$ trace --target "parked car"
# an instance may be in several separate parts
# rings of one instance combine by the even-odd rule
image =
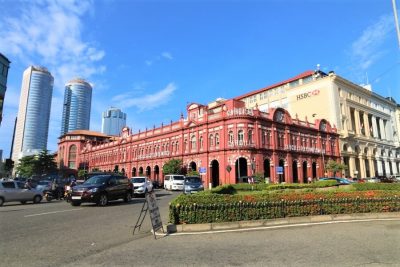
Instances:
[[[184,179],[185,177],[184,175],[172,174],[168,175],[165,175],[164,180],[164,189],[169,190],[183,190]]]
[[[350,180],[349,180],[345,178],[337,177],[323,177],[325,178],[320,178],[319,181],[323,181],[334,180],[340,185],[347,185],[352,184],[355,182]]]
[[[132,184],[130,182],[127,177],[116,174],[103,174],[101,175],[93,176],[87,180],[82,184],[74,186],[72,189],[70,197],[71,205],[78,206],[85,202],[89,202],[96,203],[101,206],[106,206],[110,200],[122,199],[126,202],[131,201],[133,190]]]
[[[195,193],[200,191],[204,191],[203,181],[202,181],[200,177],[196,176],[188,176],[190,177],[185,177],[184,182],[184,193],[187,194]]]
[[[369,179],[368,177],[366,181],[369,183],[379,183],[380,181],[381,180],[377,177],[370,177]]]
[[[381,177],[380,180],[381,183],[394,183],[398,181],[394,178],[392,177]]]
[[[36,189],[43,191],[50,191],[51,189],[52,181],[48,180],[42,180],[37,183]]]
[[[41,202],[42,198],[43,198],[42,191],[35,188],[29,188],[25,186],[25,183],[18,181],[2,181],[0,184],[0,207],[6,202],[19,201],[23,204],[29,201],[33,201],[33,203],[37,203]]]
[[[241,176],[238,180],[239,183],[256,183],[257,180],[255,176]]]
[[[130,178],[130,182],[132,183],[133,187],[133,196],[141,195],[145,195],[148,191],[149,192],[153,191],[153,185],[150,179],[149,178],[140,176],[141,177],[134,177]]]

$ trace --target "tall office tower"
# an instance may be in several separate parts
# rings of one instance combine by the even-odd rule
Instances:
[[[5,94],[7,87],[7,80],[9,65],[11,63],[1,52],[0,54],[0,125],[1,125],[3,114],[3,106],[5,95]]]
[[[102,117],[102,133],[109,135],[114,135],[118,136],[121,132],[122,128],[126,126],[126,113],[122,112],[121,110],[117,108],[112,107],[107,110],[107,111],[103,112]]]
[[[92,91],[92,87],[89,83],[82,79],[76,78],[67,83],[65,87],[64,104],[63,109],[61,131],[61,135],[65,135],[64,134],[74,130],[89,130],[90,120],[91,105]]]
[[[13,147],[13,153],[12,158],[16,164],[21,157],[28,155],[36,154],[43,150],[47,149],[47,144],[49,123],[54,79],[50,72],[46,68],[42,67],[30,66],[24,71],[23,76],[17,122]]]

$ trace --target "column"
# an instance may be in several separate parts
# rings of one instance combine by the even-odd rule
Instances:
[[[354,156],[350,156],[349,159],[349,173],[351,177],[354,177],[354,172],[356,169],[355,158]]]
[[[374,158],[372,157],[370,157],[368,158],[370,170],[370,177],[374,177],[375,175],[375,169]]]
[[[381,138],[382,140],[386,140],[386,134],[385,129],[383,123],[383,121],[380,117],[379,120],[379,127],[381,134]]]
[[[390,168],[389,161],[387,158],[384,162],[385,166],[385,171],[387,176],[390,176]]]
[[[355,128],[356,126],[355,133],[357,134],[361,134],[360,120],[360,116],[359,111],[355,109],[354,111],[355,123]]]
[[[377,163],[378,171],[378,175],[383,175],[382,163],[382,159],[376,159]]]
[[[366,113],[364,113],[363,120],[365,132],[366,137],[370,137],[371,136],[369,124],[368,119],[368,114]]]
[[[378,130],[376,118],[375,116],[372,116],[372,120],[373,136],[374,138],[378,138]]]
[[[363,156],[359,156],[360,166],[360,170],[358,170],[359,172],[359,177],[362,178],[366,177],[366,173],[365,158],[367,158]]]
[[[386,121],[386,127],[385,127],[386,129],[385,130],[386,140],[393,141],[393,129],[390,125],[390,120],[388,121]]]
[[[396,175],[398,174],[397,163],[394,159],[392,161],[391,159],[392,165],[393,174]]]

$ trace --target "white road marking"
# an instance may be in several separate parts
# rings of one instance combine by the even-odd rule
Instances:
[[[77,208],[79,209],[74,209],[66,210],[56,211],[43,213],[35,214],[26,215],[23,217],[31,217],[45,215],[53,214],[58,213],[73,211],[81,210],[84,208]]]
[[[209,234],[222,233],[235,232],[246,231],[261,230],[270,229],[285,228],[305,226],[320,225],[328,224],[343,223],[367,222],[378,221],[400,221],[400,219],[398,218],[388,218],[386,219],[371,219],[349,220],[334,221],[320,222],[308,223],[290,224],[282,225],[268,226],[248,228],[231,229],[225,230],[214,230],[199,232],[185,232],[165,234],[163,233],[156,233],[157,236],[164,236],[168,235],[169,236],[192,235]]]

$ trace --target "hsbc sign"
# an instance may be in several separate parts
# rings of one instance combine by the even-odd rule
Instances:
[[[320,92],[321,91],[317,89],[309,92],[308,92],[300,94],[296,96],[297,100],[300,100],[312,97],[318,95]]]

